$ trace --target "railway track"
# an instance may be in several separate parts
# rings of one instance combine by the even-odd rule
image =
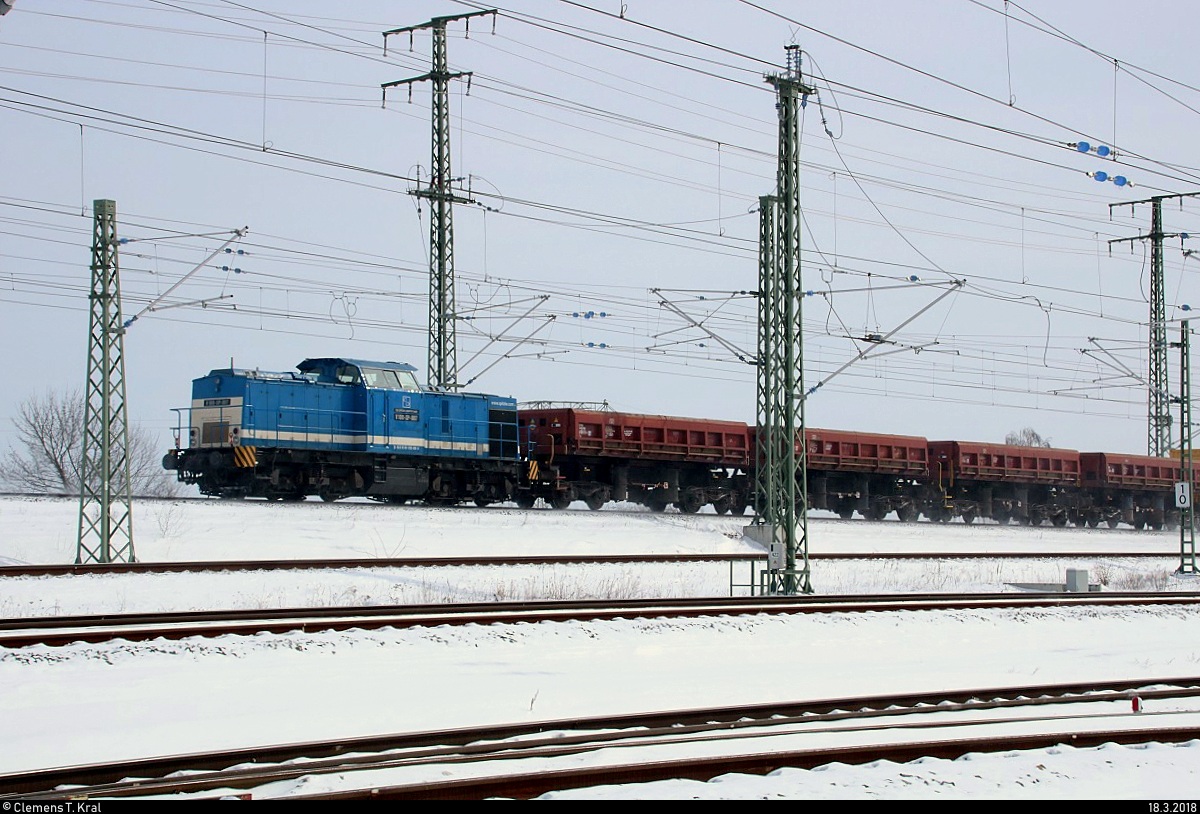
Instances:
[[[0,566],[0,578],[116,574],[200,573],[231,571],[282,571],[379,568],[483,567],[661,563],[676,564],[714,562],[734,564],[766,560],[765,551],[703,554],[642,554],[464,557],[358,558],[262,560],[232,560],[87,564],[37,564]],[[1064,559],[1075,560],[1092,557],[1112,559],[1178,559],[1178,552],[1106,551],[1089,553],[1073,552],[1017,552],[1005,553],[983,552],[929,553],[901,552],[847,553],[818,552],[809,554],[809,559],[817,561],[858,560],[893,560]]]
[[[34,646],[61,646],[76,643],[99,643],[117,640],[137,641],[296,632],[314,632],[417,627],[587,621],[638,618],[670,619],[759,614],[835,613],[1081,607],[1195,606],[1200,603],[1200,592],[1174,593],[1111,592],[1107,593],[969,594],[919,594],[799,597],[771,597],[678,599],[500,602],[455,604],[202,611],[0,619],[0,647],[10,649]]]
[[[1200,736],[1200,676],[1106,682],[1005,687],[886,696],[848,697],[788,703],[667,711],[289,744],[43,770],[0,776],[0,799],[22,801],[163,796],[325,799],[398,799],[530,797],[555,790],[673,778],[705,779],[730,772],[765,774],[781,767],[810,768],[831,762],[858,763],[884,759],[900,762],[926,756],[953,758],[971,752],[1040,748],[1065,743],[1078,747],[1106,743],[1180,742]],[[319,792],[302,791],[313,777],[326,778]],[[1136,697],[1139,709],[1163,708],[1162,713],[1133,714],[1131,701]]]

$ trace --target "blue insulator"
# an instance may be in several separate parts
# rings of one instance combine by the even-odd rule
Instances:
[[[573,312],[572,315],[573,318],[579,318],[580,315],[579,312]]]
[[[912,275],[909,277],[909,281],[914,283],[919,281],[920,278],[916,275]]]
[[[605,312],[600,312],[599,316],[604,319],[607,315],[607,313]]]
[[[1120,187],[1124,186],[1128,183],[1127,179],[1123,176],[1118,175],[1112,178],[1113,183],[1117,186]]]
[[[1181,306],[1181,310],[1187,312],[1191,310],[1192,310],[1189,304],[1184,304]]]
[[[1111,151],[1109,147],[1102,145],[1097,146],[1095,151],[1099,156],[1103,157],[1107,157]]]
[[[1103,182],[1108,180],[1108,174],[1104,171],[1096,171],[1093,175],[1094,179],[1099,182]]]
[[[1090,151],[1091,147],[1089,143],[1085,141],[1081,141],[1076,144],[1076,149],[1080,152],[1085,153]]]

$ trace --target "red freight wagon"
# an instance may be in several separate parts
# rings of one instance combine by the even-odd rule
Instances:
[[[891,474],[909,477],[922,477],[928,473],[928,443],[926,438],[818,429],[807,429],[807,462],[809,470],[826,470]]]
[[[523,410],[519,414],[519,428],[530,455],[527,485],[517,494],[518,505],[531,505],[539,497],[558,509],[581,499],[596,510],[609,500],[639,502],[659,512],[671,504],[690,514],[711,503],[717,513],[743,512],[751,500],[752,484],[749,473],[753,452],[750,428],[744,423],[579,409],[565,407]]]
[[[1181,476],[1180,463],[1176,460],[1145,456],[1104,453],[1084,453],[1080,456],[1084,487],[1117,487],[1122,488],[1171,490]]]
[[[568,454],[643,458],[717,463],[729,466],[743,466],[749,463],[752,446],[748,425],[736,422],[560,408],[525,410],[520,412],[521,424],[526,427],[534,454],[541,456]]]
[[[999,483],[1019,483],[1078,486],[1080,477],[1080,452],[1073,450],[952,441],[930,441],[930,476],[944,484],[952,484],[959,480],[975,480]]]

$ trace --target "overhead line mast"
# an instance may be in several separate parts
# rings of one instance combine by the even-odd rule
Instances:
[[[799,46],[788,46],[786,75],[770,74],[765,80],[776,88],[779,129],[777,184],[775,195],[760,197],[760,235],[758,381],[756,512],[754,523],[766,530],[770,554],[768,592],[785,594],[812,593],[808,555],[806,450],[804,407],[802,305],[799,128],[800,97],[815,92],[801,81]]]
[[[452,215],[454,203],[474,203],[472,199],[458,195],[452,189],[450,134],[449,86],[451,80],[467,77],[469,89],[470,72],[449,72],[447,51],[447,23],[492,14],[494,27],[496,9],[456,15],[436,17],[423,24],[384,31],[385,52],[388,36],[409,32],[411,45],[413,32],[431,28],[433,35],[432,70],[422,76],[381,84],[385,97],[387,88],[403,85],[410,85],[427,80],[432,83],[432,153],[430,183],[427,188],[410,190],[414,196],[427,199],[430,204],[430,272],[428,360],[427,381],[430,386],[453,390],[459,388],[456,349],[456,315]]]
[[[1168,346],[1166,324],[1163,240],[1168,237],[1188,237],[1181,233],[1168,234],[1163,232],[1162,215],[1162,201],[1199,196],[1200,192],[1182,194],[1155,196],[1145,200],[1114,204],[1110,204],[1110,214],[1115,207],[1150,203],[1152,208],[1151,229],[1148,235],[1110,240],[1108,244],[1146,240],[1151,241],[1151,265],[1148,379],[1148,436],[1147,455],[1167,458],[1171,449],[1171,420],[1168,374]]]
[[[94,217],[91,272],[90,315],[87,385],[80,468],[80,495],[76,563],[134,562],[131,480],[122,319],[115,200],[100,199],[93,202]]]

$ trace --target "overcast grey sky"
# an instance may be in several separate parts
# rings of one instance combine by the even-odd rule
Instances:
[[[757,197],[773,192],[777,125],[766,73],[780,69],[788,43],[802,46],[806,75],[819,91],[805,106],[802,149],[807,382],[820,381],[859,351],[864,334],[889,332],[941,295],[952,278],[968,282],[892,337],[906,350],[850,368],[809,400],[810,425],[999,442],[1009,430],[1031,425],[1060,447],[1141,453],[1146,449],[1146,392],[1099,351],[1145,376],[1150,261],[1144,244],[1107,244],[1149,230],[1150,207],[1108,209],[1110,204],[1200,189],[1200,169],[1191,153],[1200,107],[1191,2],[1156,0],[1133,6],[1109,1],[914,0],[882,2],[523,0],[492,6],[448,0],[340,3],[196,0],[18,0],[0,24],[0,319],[15,371],[0,395],[0,447],[9,441],[17,403],[42,389],[78,387],[85,377],[92,200],[116,199],[125,315],[131,317],[167,290],[241,226],[243,255],[221,255],[162,303],[205,303],[148,313],[125,336],[131,416],[170,443],[171,408],[188,404],[191,379],[228,364],[286,371],[306,357],[336,355],[411,362],[425,375],[428,213],[408,191],[429,181],[429,83],[391,90],[382,107],[380,85],[429,71],[430,34],[390,38],[385,56],[382,31],[490,7],[499,17],[450,24],[449,63],[473,77],[452,90],[453,168],[478,203],[455,209],[461,377],[475,390],[531,399],[608,401],[618,410],[754,420],[754,369],[660,303],[667,299],[735,348],[754,352]],[[1165,249],[1168,319],[1193,301],[1197,266],[1175,239]],[[1200,232],[1200,200],[1165,206],[1167,232]],[[1081,140],[1118,149],[1116,161],[1067,146]],[[1132,188],[1092,180],[1095,170],[1129,178]]]

